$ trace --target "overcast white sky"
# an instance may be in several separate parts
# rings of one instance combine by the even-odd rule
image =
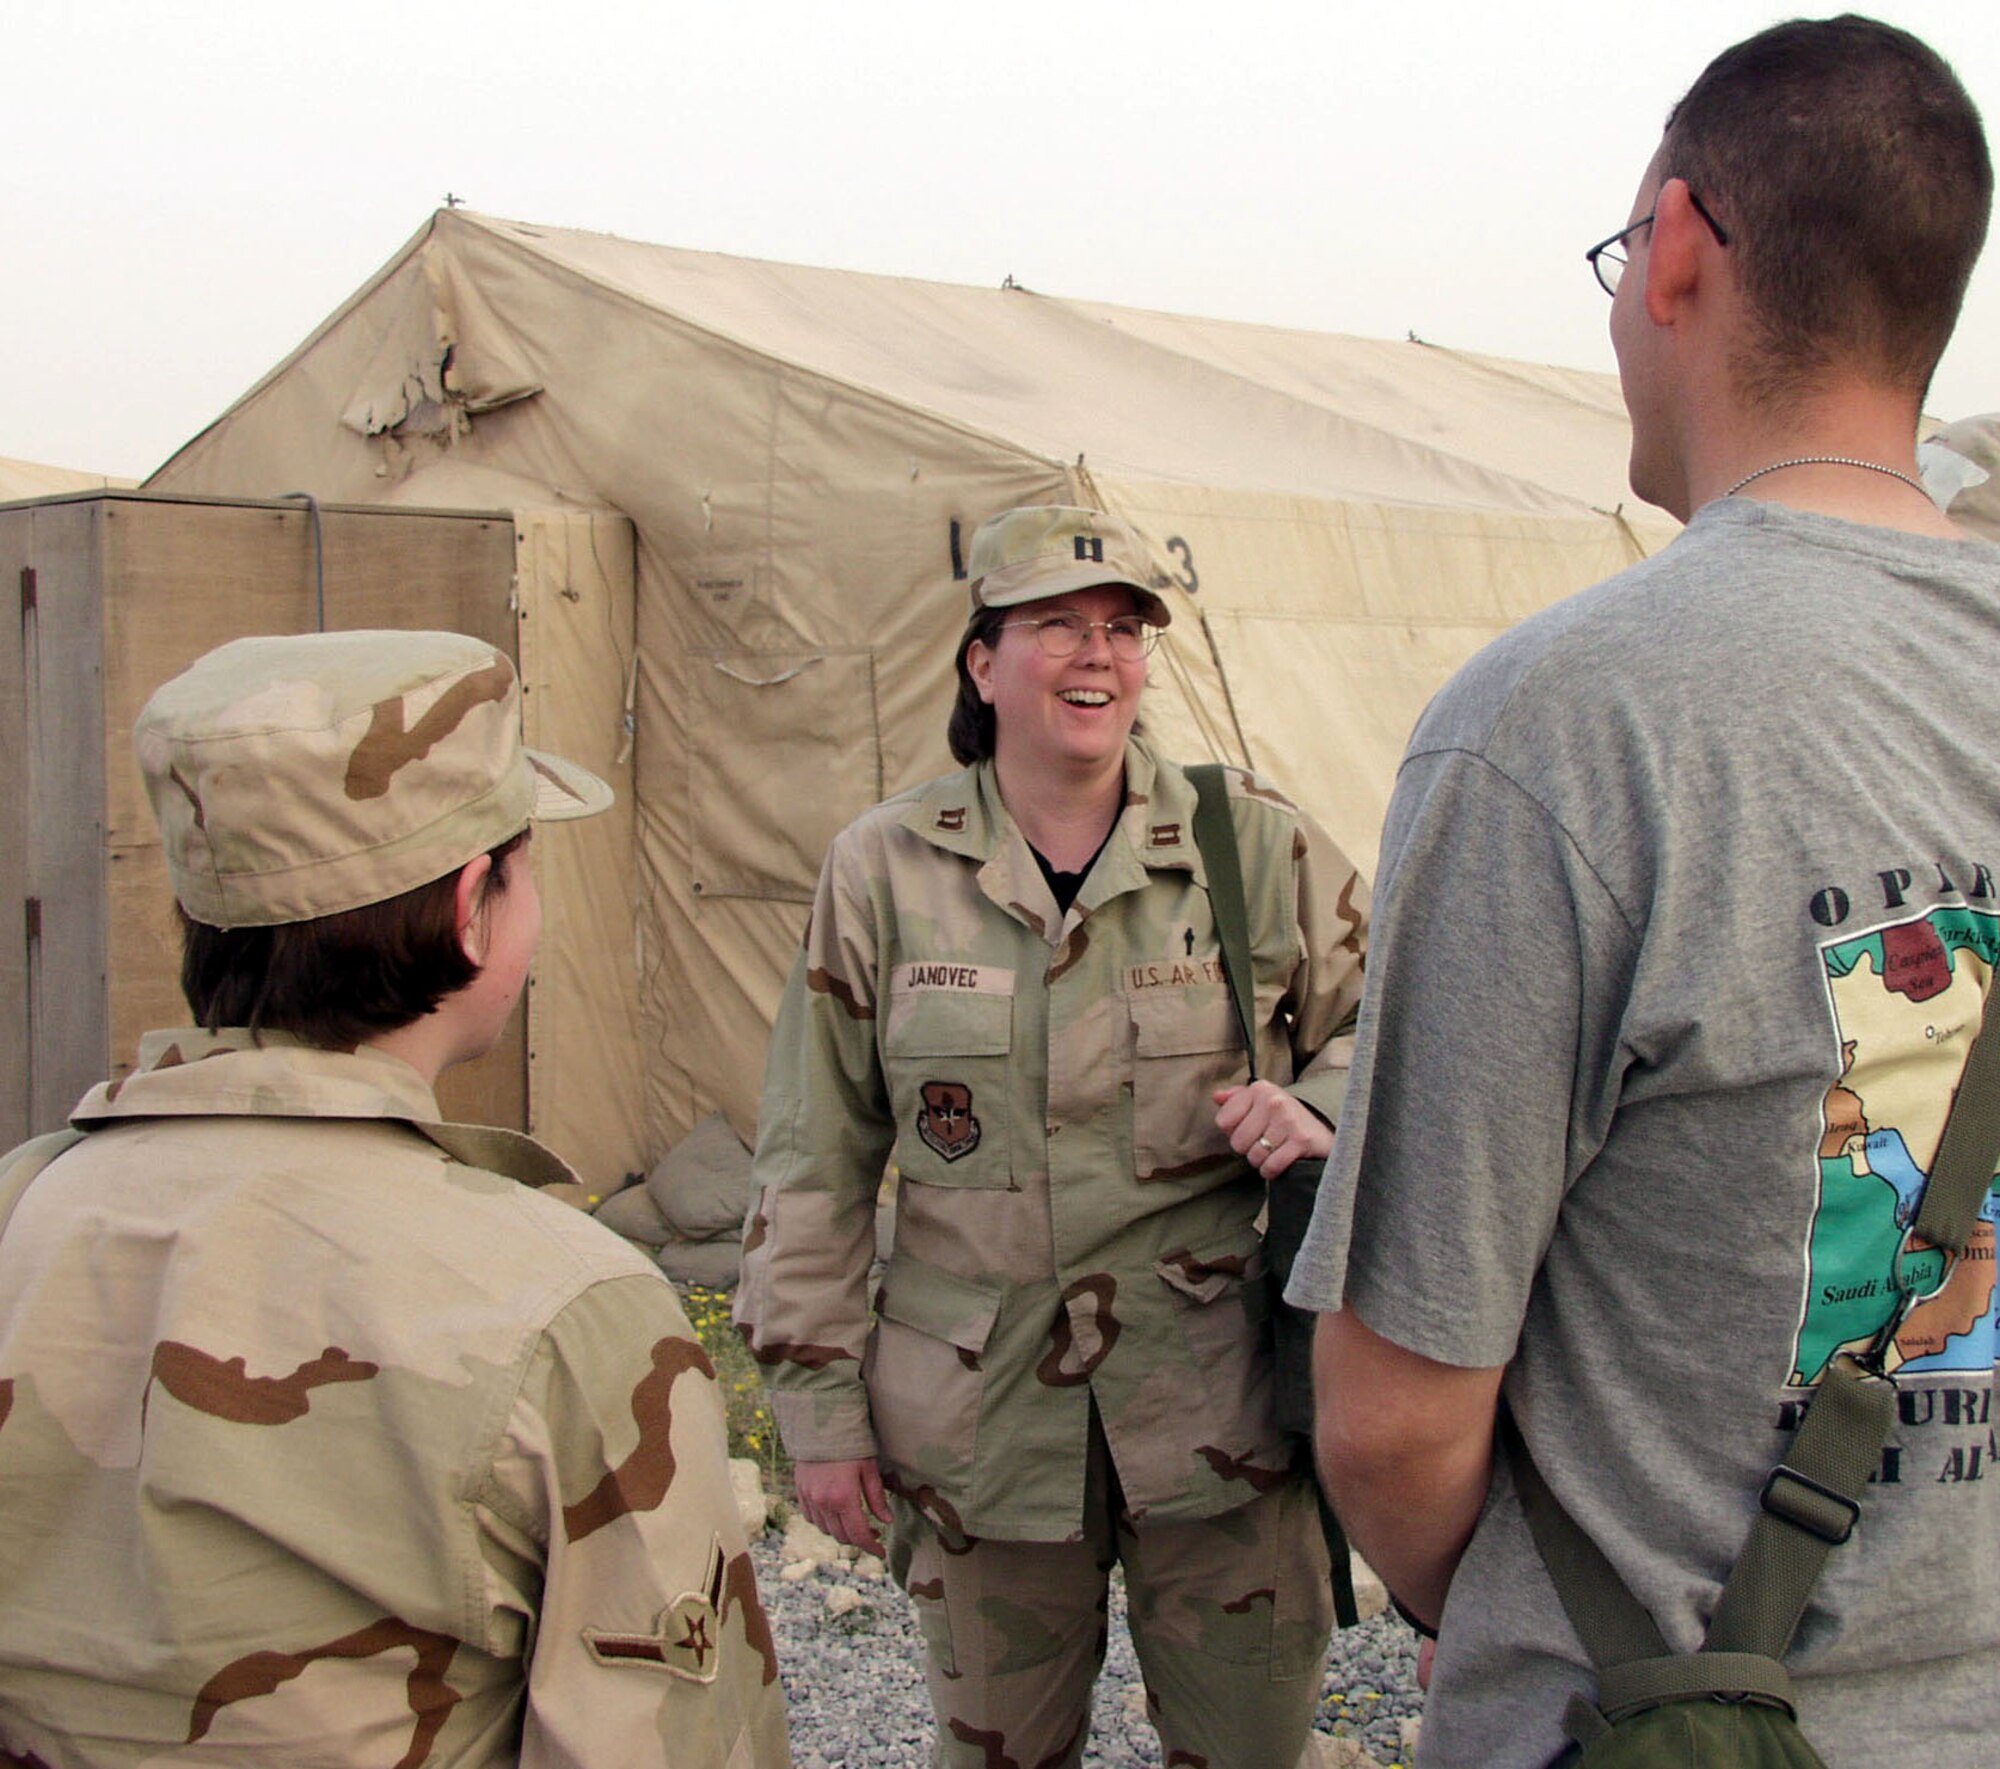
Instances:
[[[11,195],[0,297],[0,454],[125,476],[146,474],[281,359],[455,193],[483,212],[701,249],[991,286],[1007,276],[1051,294],[1454,346],[1607,370],[1606,308],[1580,253],[1621,223],[1670,103],[1717,50],[1796,8],[1745,0],[1354,3],[1350,0],[954,5],[949,1],[547,0],[0,0],[0,159]],[[1882,0],[1869,11],[1919,32],[1951,59],[2000,140],[2000,17],[1991,0]],[[1990,249],[1929,405],[1944,418],[2000,408],[2000,248]]]

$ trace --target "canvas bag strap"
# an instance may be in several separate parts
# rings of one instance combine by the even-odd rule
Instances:
[[[1990,971],[1981,1028],[1966,1061],[1941,1143],[1913,1227],[1914,1235],[1955,1255],[1962,1253],[1975,1229],[2000,1158],[2000,964]]]
[[[1569,1620],[1600,1672],[1617,1665],[1665,1655],[1669,1649],[1650,1613],[1640,1604],[1589,1535],[1561,1507],[1535,1465],[1509,1408],[1502,1402],[1497,1429],[1524,1516]]]
[[[1811,1592],[1832,1549],[1846,1541],[1859,1514],[1860,1499],[1894,1422],[1897,1391],[1889,1379],[1865,1371],[1851,1355],[1841,1354],[1829,1364],[1779,1466],[1767,1478],[1748,1538],[1728,1578],[1704,1640],[1703,1652],[1760,1652],[1777,1659],[1788,1649]]]
[[[1211,763],[1189,766],[1185,771],[1198,796],[1191,832],[1203,861],[1226,977],[1247,1054],[1250,1080],[1257,1079],[1253,972],[1246,896],[1239,847],[1223,766]],[[1337,1625],[1346,1629],[1360,1621],[1345,1534],[1315,1474],[1313,1480],[1323,1534],[1328,1546]],[[1274,1319],[1289,1306],[1274,1300]],[[1307,1163],[1299,1162],[1292,1171],[1303,1172]],[[1278,1201],[1274,1192],[1271,1208],[1275,1216]]]
[[[1198,796],[1192,828],[1195,844],[1202,857],[1227,980],[1248,1056],[1250,1078],[1255,1081],[1257,1069],[1252,966],[1247,905],[1240,855],[1223,766],[1213,763],[1190,766],[1185,771]]]
[[[1574,1697],[1564,1717],[1564,1729],[1582,1745],[1606,1731],[1617,1718],[1671,1701],[1709,1694],[1749,1695],[1795,1710],[1791,1676],[1775,1656],[1736,1652],[1672,1653],[1649,1612],[1635,1599],[1608,1560],[1550,1492],[1527,1450],[1512,1414],[1502,1405],[1498,1429],[1522,1511],[1566,1613],[1598,1673],[1597,1704]]]

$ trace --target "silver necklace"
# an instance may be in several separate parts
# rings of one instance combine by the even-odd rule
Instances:
[[[1724,493],[1725,498],[1734,496],[1750,483],[1768,474],[1788,468],[1811,464],[1829,464],[1863,469],[1883,474],[1901,481],[1929,499],[1929,494],[1918,479],[1893,467],[1857,458],[1836,456],[1806,456],[1783,460],[1760,468],[1742,477]]]

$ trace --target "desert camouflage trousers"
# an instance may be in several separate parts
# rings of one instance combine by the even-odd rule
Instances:
[[[1298,1762],[1315,1715],[1333,1616],[1328,1557],[1311,1485],[1297,1477],[1239,1509],[1201,1519],[1154,1522],[1129,1518],[1094,1410],[1083,1540],[1065,1543],[999,1541],[951,1534],[902,1499],[895,1499],[889,1568],[912,1600],[927,1649],[927,1682],[939,1728],[932,1769],[1076,1769],[1087,1741],[1093,1685],[1106,1653],[1110,1570],[1123,1567],[1129,1623],[1166,1769],[1289,1769]]]

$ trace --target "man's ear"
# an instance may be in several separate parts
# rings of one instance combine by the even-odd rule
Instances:
[[[1677,176],[1662,183],[1655,199],[1643,294],[1645,311],[1655,325],[1671,325],[1700,284],[1704,267],[1704,247],[1717,247],[1715,236],[1694,206],[1687,181]]]
[[[454,892],[454,912],[457,935],[463,954],[476,966],[483,964],[486,955],[487,939],[485,908],[486,889],[493,864],[489,854],[481,854],[461,868],[457,876]]]

